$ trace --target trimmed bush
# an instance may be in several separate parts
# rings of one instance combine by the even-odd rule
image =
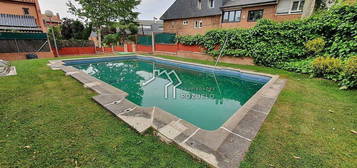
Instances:
[[[320,53],[322,51],[323,51],[324,48],[326,43],[324,40],[325,39],[320,38],[316,38],[312,40],[311,40],[306,43],[305,42],[305,46],[308,52],[311,52],[315,54]]]
[[[335,78],[342,70],[342,62],[340,59],[331,57],[329,56],[324,57],[320,56],[321,57],[317,57],[312,63],[312,65],[313,75],[319,77],[324,77],[330,79],[338,80],[339,79]]]
[[[346,61],[343,71],[343,79],[339,84],[341,87],[341,89],[347,89],[356,88],[357,86],[357,56],[354,56],[350,58]]]

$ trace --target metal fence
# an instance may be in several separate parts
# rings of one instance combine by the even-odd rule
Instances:
[[[4,32],[0,32],[0,53],[10,53],[31,52],[49,52],[50,50],[49,43],[48,45],[47,39],[47,35],[44,33],[20,33]]]
[[[43,33],[20,33],[4,32],[0,32],[0,39],[3,40],[14,40],[12,39],[22,40],[29,39],[33,40],[37,39],[35,40],[40,40],[47,39],[47,34]]]
[[[152,45],[152,36],[140,35],[139,35],[137,39],[137,44],[141,45],[150,46]]]
[[[155,43],[158,44],[175,44],[176,42],[176,34],[172,33],[157,33],[159,34],[155,34]]]
[[[50,52],[50,50],[47,40],[20,40],[14,39],[12,40],[0,40],[0,53],[12,53],[31,52]]]

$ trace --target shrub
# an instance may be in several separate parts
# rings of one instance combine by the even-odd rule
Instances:
[[[281,69],[287,70],[288,71],[300,73],[307,74],[311,74],[313,72],[311,63],[312,63],[313,60],[311,59],[307,59],[305,60],[289,62],[285,62],[277,66]]]
[[[320,53],[324,48],[326,43],[324,39],[322,38],[316,38],[314,39],[309,41],[305,43],[305,47],[309,53],[310,52],[311,52],[315,54]]]
[[[201,45],[207,49],[207,53],[213,53],[217,46],[222,46],[228,37],[228,40],[226,49],[233,53],[232,50],[243,50],[250,56],[254,58],[256,63],[267,66],[275,66],[283,62],[289,62],[292,60],[301,60],[310,57],[308,50],[314,53],[323,52],[322,54],[332,55],[336,57],[347,58],[353,55],[356,55],[357,49],[356,39],[354,38],[357,33],[357,5],[345,6],[334,7],[328,10],[318,13],[307,19],[283,22],[282,23],[264,19],[260,19],[255,27],[248,29],[225,29],[211,30],[204,35],[188,36],[178,36],[178,42],[187,45]],[[323,39],[317,37],[325,37]]]
[[[357,86],[357,56],[353,56],[347,60],[343,69],[343,79],[339,84],[341,87],[341,89],[345,89],[356,88]]]
[[[105,35],[103,40],[103,44],[107,45],[105,46],[110,46],[115,44],[119,42],[120,40],[120,34],[107,34],[109,35]]]
[[[202,35],[195,35],[193,36],[180,36],[176,37],[177,42],[178,42],[185,45],[201,45],[202,43]]]
[[[337,75],[341,72],[342,68],[342,62],[340,59],[331,57],[329,56],[319,56],[321,57],[317,57],[314,61],[313,59],[312,65],[313,75],[319,77],[324,77],[329,79],[338,80]]]
[[[71,39],[73,40],[56,40],[58,49],[64,48],[67,47],[94,47],[95,45],[93,41],[89,40],[75,40]],[[54,47],[53,41],[50,41],[52,47],[53,45]]]
[[[341,80],[342,62],[352,56],[357,55],[357,44],[356,40],[357,28],[357,4],[351,5],[335,6],[328,10],[319,11],[312,16],[306,19],[282,22],[276,22],[265,19],[260,19],[255,27],[248,29],[226,29],[212,30],[203,35],[178,37],[178,42],[188,45],[201,45],[205,48],[207,53],[213,56],[219,55],[218,47],[222,47],[228,38],[223,55],[238,56],[248,56],[253,57],[256,64],[261,65],[286,69],[290,71],[305,73],[312,73],[316,76],[320,76],[328,79],[332,79],[337,81]],[[310,66],[308,62],[302,61],[317,55],[331,55],[342,60],[329,57],[324,58],[320,57],[313,61],[315,67]]]

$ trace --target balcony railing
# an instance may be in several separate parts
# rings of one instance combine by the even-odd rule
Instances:
[[[16,15],[4,14],[0,14],[0,26],[7,26],[24,27],[38,27],[38,26],[34,17],[32,16],[26,16]]]

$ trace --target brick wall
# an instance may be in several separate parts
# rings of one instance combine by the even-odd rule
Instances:
[[[30,2],[6,1],[0,1],[0,13],[3,14],[21,15],[25,15],[24,14],[23,8],[29,8],[29,15],[34,17],[38,26],[40,26],[43,31],[45,31],[45,27],[42,18],[41,11],[39,5],[38,0],[34,0]]]
[[[285,15],[280,14],[279,15],[275,15],[275,19],[273,20],[277,21],[282,22],[280,21],[293,20],[300,19],[302,16],[302,14],[283,14]]]
[[[11,61],[18,60],[24,60],[26,59],[26,55],[30,53],[31,52],[27,52],[25,53],[0,53],[0,59],[3,60]],[[54,56],[52,52],[38,52],[34,53],[37,54],[39,58],[53,58]]]
[[[276,11],[276,5],[267,5],[265,6],[260,6],[247,8],[243,8],[242,10],[241,17],[241,21],[239,22],[226,23],[222,23],[222,28],[236,28],[238,27],[243,28],[247,28],[254,27],[256,24],[256,22],[249,22],[248,19],[248,12],[252,10],[259,10],[263,9],[263,18],[272,19],[274,19]]]
[[[184,19],[172,20],[164,21],[164,32],[173,33],[175,33],[179,35],[186,35],[203,34],[208,31],[213,29],[220,28],[221,16],[211,16],[209,17],[204,17],[194,18]],[[194,28],[194,26],[196,21],[202,21],[204,27],[200,28]],[[188,24],[186,25],[183,24],[183,21],[188,21]]]
[[[296,14],[276,15],[276,5],[266,5],[264,6],[260,6],[244,8],[242,9],[241,20],[240,22],[225,23],[221,23],[221,16],[215,16],[195,18],[172,20],[164,21],[164,32],[175,33],[179,35],[186,35],[203,34],[208,31],[213,29],[220,28],[250,28],[255,26],[257,22],[248,22],[248,12],[251,10],[258,10],[262,9],[264,10],[263,14],[263,18],[279,21],[292,20],[301,18],[301,14]],[[203,28],[194,28],[195,20],[203,20]],[[183,21],[188,21],[188,25],[183,25]]]
[[[263,18],[277,21],[281,21],[292,20],[301,18],[301,14],[295,14],[277,15],[276,12],[276,5],[267,5],[265,6],[259,6],[255,7],[245,8],[242,9],[241,20],[240,22],[224,23],[222,23],[222,28],[239,28],[237,27],[244,28],[250,28],[255,26],[256,24],[256,22],[249,22],[248,19],[248,12],[252,10],[259,10],[263,9]]]

